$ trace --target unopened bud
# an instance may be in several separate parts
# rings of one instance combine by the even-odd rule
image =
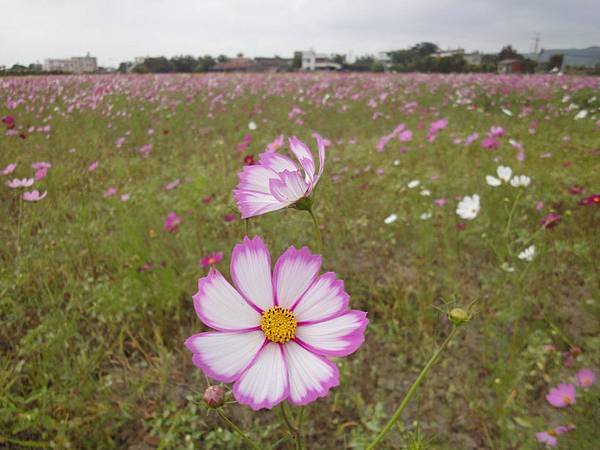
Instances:
[[[217,408],[223,405],[224,401],[225,391],[222,386],[213,385],[208,387],[207,387],[203,395],[203,399],[207,405],[212,408]]]
[[[455,325],[461,325],[469,321],[470,320],[470,316],[469,315],[464,309],[460,308],[454,308],[449,312],[448,317]]]

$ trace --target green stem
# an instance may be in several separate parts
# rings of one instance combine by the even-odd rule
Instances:
[[[315,231],[317,241],[318,253],[322,255],[323,253],[323,241],[321,231],[318,222],[314,213],[311,208],[307,210],[311,216],[313,223]]]
[[[455,326],[442,344],[430,359],[406,394],[402,401],[394,413],[385,426],[367,448],[367,450],[371,450],[375,448],[383,438],[392,428],[399,418],[411,399],[418,387],[425,377],[430,369],[435,363],[448,344],[456,334],[458,328]]]
[[[249,237],[249,219],[244,219],[245,225],[245,235]]]
[[[21,231],[22,217],[22,213],[23,199],[21,194],[19,197],[18,222],[17,225],[17,240],[16,244],[17,250],[17,256],[21,255],[20,254],[21,249],[20,242]]]
[[[282,401],[281,406],[281,411],[283,419],[288,429],[293,437],[294,437],[296,450],[302,450],[302,446],[301,442],[300,433],[298,429],[294,427],[289,419],[287,412],[286,403]]]
[[[256,450],[260,450],[260,449],[243,431],[239,428],[224,414],[220,408],[215,410],[217,411],[217,412],[220,417],[235,431],[250,445],[252,449]]]
[[[505,235],[507,243],[507,247],[509,255],[513,254],[512,253],[509,238],[510,230],[512,223],[512,219],[519,199],[522,194],[523,190],[519,188],[519,191],[513,203],[507,222],[505,233]]]

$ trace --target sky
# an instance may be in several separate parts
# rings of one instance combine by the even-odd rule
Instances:
[[[0,0],[0,65],[40,63],[46,58],[60,58],[90,54],[97,57],[101,66],[114,67],[137,56],[214,55],[279,56],[292,57],[294,51],[312,48],[318,52],[349,54],[356,56],[409,47],[418,42],[431,41],[444,49],[460,47],[470,51],[498,52],[503,45],[510,44],[521,52],[530,52],[535,31],[539,33],[541,48],[583,48],[600,44],[600,0],[265,0],[261,1],[241,0]]]

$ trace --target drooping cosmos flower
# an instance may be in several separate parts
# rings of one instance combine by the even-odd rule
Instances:
[[[23,192],[23,200],[29,202],[37,202],[45,198],[47,194],[46,190],[42,195],[38,190],[34,190],[32,191],[27,191]]]
[[[590,369],[583,369],[576,373],[577,385],[583,388],[589,388],[594,384],[596,380],[596,376],[595,372]]]
[[[523,260],[530,262],[532,261],[535,255],[535,245],[531,245],[518,254],[518,259]]]
[[[220,261],[221,261],[223,257],[223,253],[221,252],[216,252],[207,255],[200,260],[200,263],[201,267],[205,268],[215,264]]]
[[[164,227],[166,231],[173,233],[177,231],[180,224],[181,224],[182,220],[175,212],[169,212],[164,222]]]
[[[516,187],[525,187],[529,186],[531,180],[529,176],[523,175],[515,175],[511,180],[510,182],[511,186]]]
[[[477,216],[480,210],[480,200],[479,195],[475,194],[472,196],[465,196],[459,203],[456,210],[456,214],[463,219],[472,220]]]
[[[26,179],[28,178],[19,179],[15,178],[16,179],[11,180],[6,183],[8,187],[13,188],[29,187],[33,185],[35,179],[31,178]]]
[[[558,408],[562,408],[570,405],[575,403],[576,393],[574,384],[565,383],[561,383],[556,387],[552,388],[546,396],[546,399],[551,406]]]
[[[497,172],[498,178],[490,175],[486,175],[486,180],[487,184],[493,187],[501,186],[502,182],[508,183],[510,181],[512,174],[512,168],[505,166],[497,166]]]
[[[196,313],[202,322],[217,331],[199,333],[188,338],[184,344],[193,352],[193,362],[209,377],[222,382],[233,382],[233,394],[237,401],[254,409],[271,408],[286,399],[295,404],[306,404],[328,394],[329,389],[339,384],[339,371],[328,357],[346,356],[357,350],[364,341],[364,332],[368,322],[365,312],[348,308],[349,295],[344,291],[344,283],[331,272],[319,275],[321,256],[312,254],[306,247],[299,250],[291,246],[280,256],[271,273],[271,260],[268,250],[260,237],[246,238],[233,249],[230,270],[234,287],[216,269],[211,269],[208,275],[198,280],[198,292],[193,296]]]
[[[234,196],[243,219],[286,208],[293,205],[301,199],[310,197],[323,172],[325,156],[325,142],[318,134],[316,138],[319,156],[319,169],[317,173],[314,159],[311,151],[305,144],[295,137],[289,138],[289,148],[299,161],[300,166],[290,158],[275,151],[268,150],[259,155],[259,160],[257,164],[244,166],[243,170],[238,175],[240,180],[234,191]]]

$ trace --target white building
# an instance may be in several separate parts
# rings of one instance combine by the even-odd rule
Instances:
[[[325,70],[340,70],[342,66],[338,63],[332,61],[329,55],[316,53],[313,49],[308,51],[302,51],[302,62],[301,69],[306,71]]]
[[[69,59],[45,59],[43,65],[43,71],[58,71],[72,73],[92,73],[98,70],[96,57],[91,57],[89,53],[85,56],[81,57],[72,57]]]

